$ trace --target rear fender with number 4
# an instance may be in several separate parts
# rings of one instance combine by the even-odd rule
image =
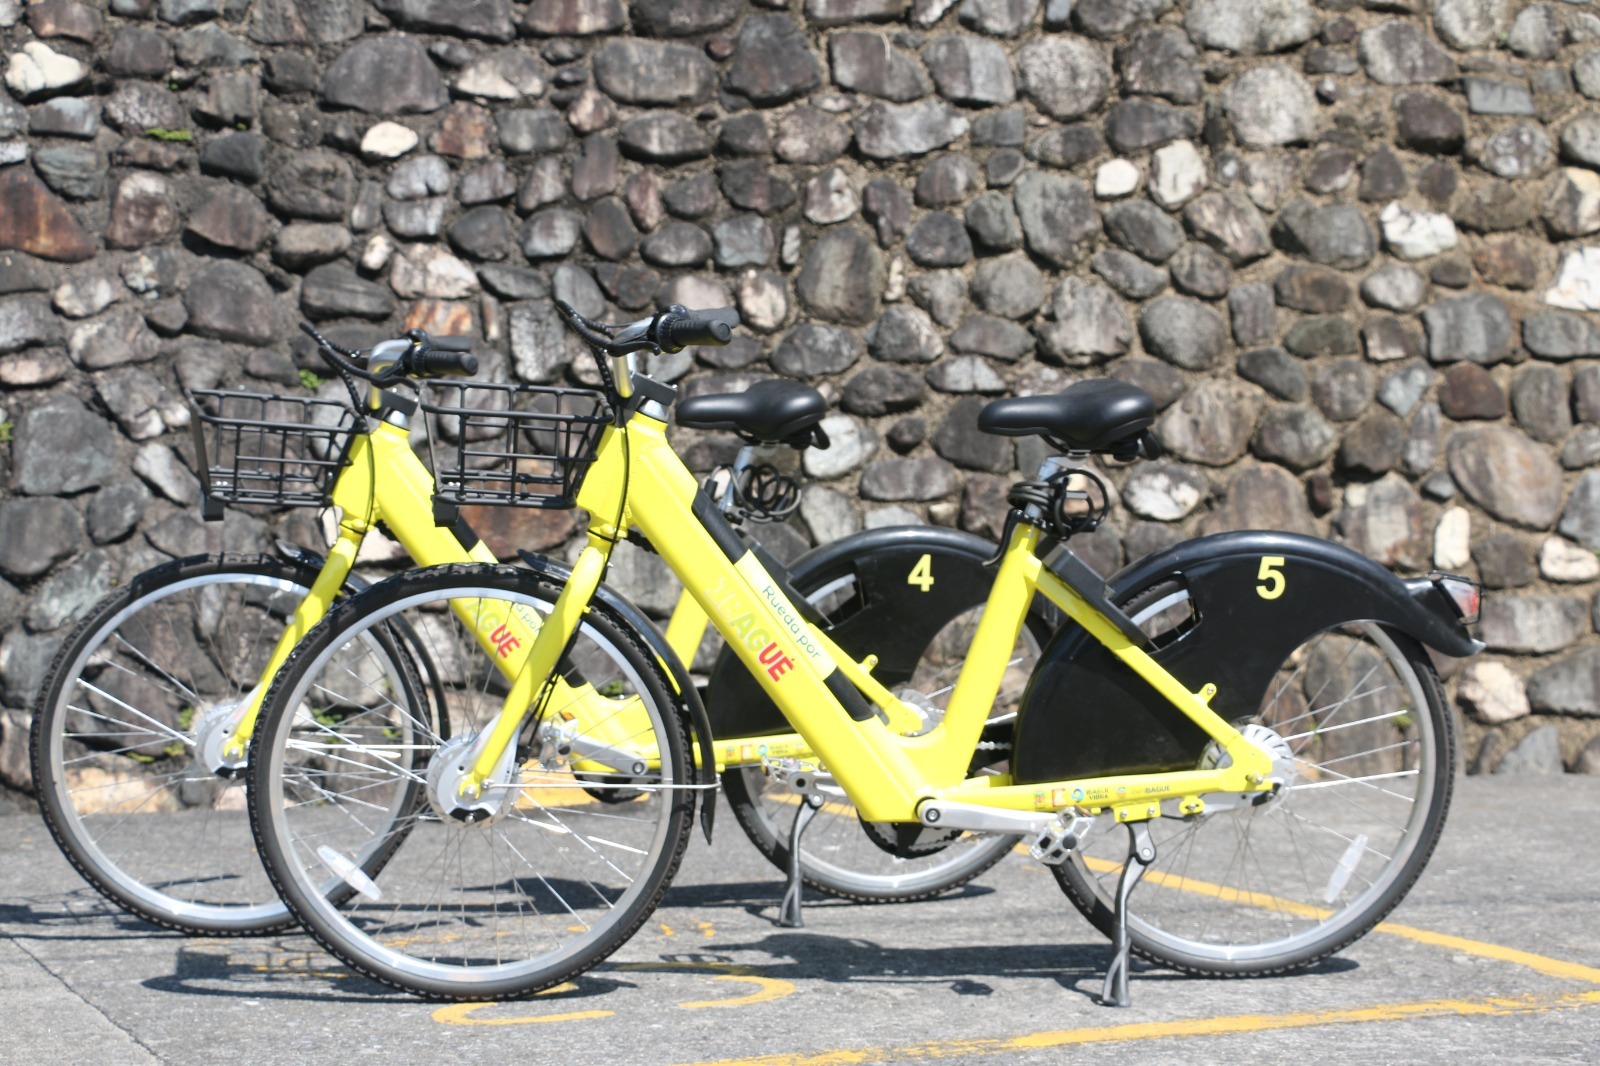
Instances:
[[[826,633],[841,648],[858,657],[876,655],[873,677],[892,691],[908,683],[924,651],[939,631],[956,617],[986,601],[995,570],[984,565],[997,551],[993,544],[969,533],[933,527],[897,527],[854,534],[808,552],[789,567],[789,584],[804,598],[811,599],[820,591],[836,589],[847,598],[828,613]],[[718,740],[746,738],[791,732],[792,728],[736,658],[724,649],[711,673],[705,699]],[[1046,626],[1057,613],[1039,598],[1036,610]]]
[[[1188,617],[1169,632],[1157,635],[1149,654],[1192,692],[1209,683],[1218,686],[1210,706],[1226,721],[1255,715],[1275,673],[1294,649],[1322,631],[1345,622],[1374,620],[1450,656],[1468,656],[1482,648],[1468,633],[1445,592],[1430,578],[1403,580],[1351,549],[1314,538],[1277,532],[1239,532],[1199,538],[1130,565],[1107,582],[1112,602],[1125,606],[1142,592],[1170,582],[1188,592]],[[1060,628],[1043,653],[1020,708],[1014,741],[1013,779],[1020,784],[1112,774],[1146,773],[1193,767],[1210,740],[1206,734],[1081,628],[1069,623]]]

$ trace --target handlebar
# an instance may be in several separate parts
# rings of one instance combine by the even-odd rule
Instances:
[[[472,375],[478,371],[478,360],[471,353],[473,338],[465,336],[432,337],[420,329],[407,330],[404,341],[385,342],[365,351],[341,346],[329,340],[308,323],[302,322],[299,327],[316,342],[325,361],[340,371],[379,385],[389,384],[402,377],[417,378]],[[373,355],[384,357],[392,356],[394,360],[374,370],[370,366]],[[355,360],[365,360],[370,365],[364,366]]]
[[[607,386],[622,400],[632,396],[633,355],[640,352],[674,353],[689,345],[724,345],[732,339],[731,329],[740,323],[738,312],[733,307],[693,312],[680,305],[672,305],[659,314],[627,324],[610,325],[590,320],[564,301],[555,300],[555,307],[568,327],[588,344],[595,356]],[[607,367],[607,356],[614,365]]]

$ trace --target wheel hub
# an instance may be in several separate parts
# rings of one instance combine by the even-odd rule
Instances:
[[[505,768],[498,768],[478,797],[469,799],[461,794],[460,787],[470,773],[477,749],[478,735],[457,736],[443,743],[433,756],[427,771],[427,795],[430,806],[439,817],[473,825],[488,825],[502,817],[511,806],[510,799],[514,789],[493,787],[496,783],[512,784]],[[517,765],[514,759],[506,759],[513,775]]]
[[[193,732],[195,745],[194,764],[205,772],[228,782],[241,783],[248,761],[247,754],[232,758],[224,753],[235,732],[238,715],[246,700],[239,699],[221,702],[198,714],[193,724]]]
[[[1238,728],[1243,739],[1262,752],[1271,760],[1272,768],[1271,776],[1280,782],[1280,787],[1272,793],[1263,793],[1254,801],[1265,810],[1282,804],[1298,775],[1294,754],[1287,740],[1273,729],[1259,722],[1251,722]],[[1207,745],[1200,760],[1199,769],[1219,769],[1232,765],[1232,759],[1215,740]]]

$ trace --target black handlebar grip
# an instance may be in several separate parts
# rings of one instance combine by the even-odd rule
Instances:
[[[408,370],[417,377],[470,376],[478,372],[478,360],[469,352],[433,348],[413,354],[410,359]],[[447,340],[468,339],[464,338],[437,338]]]
[[[726,345],[731,339],[733,333],[726,322],[691,318],[665,319],[661,324],[660,334],[663,348],[674,350],[691,345]]]
[[[450,352],[470,352],[474,345],[474,340],[471,336],[453,335],[451,336],[438,336],[430,338],[430,345],[434,350]]]

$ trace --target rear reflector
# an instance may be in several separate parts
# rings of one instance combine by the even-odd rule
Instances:
[[[1464,625],[1478,622],[1481,604],[1481,583],[1464,576],[1436,571],[1432,571],[1428,576],[1434,583],[1451,601]]]

